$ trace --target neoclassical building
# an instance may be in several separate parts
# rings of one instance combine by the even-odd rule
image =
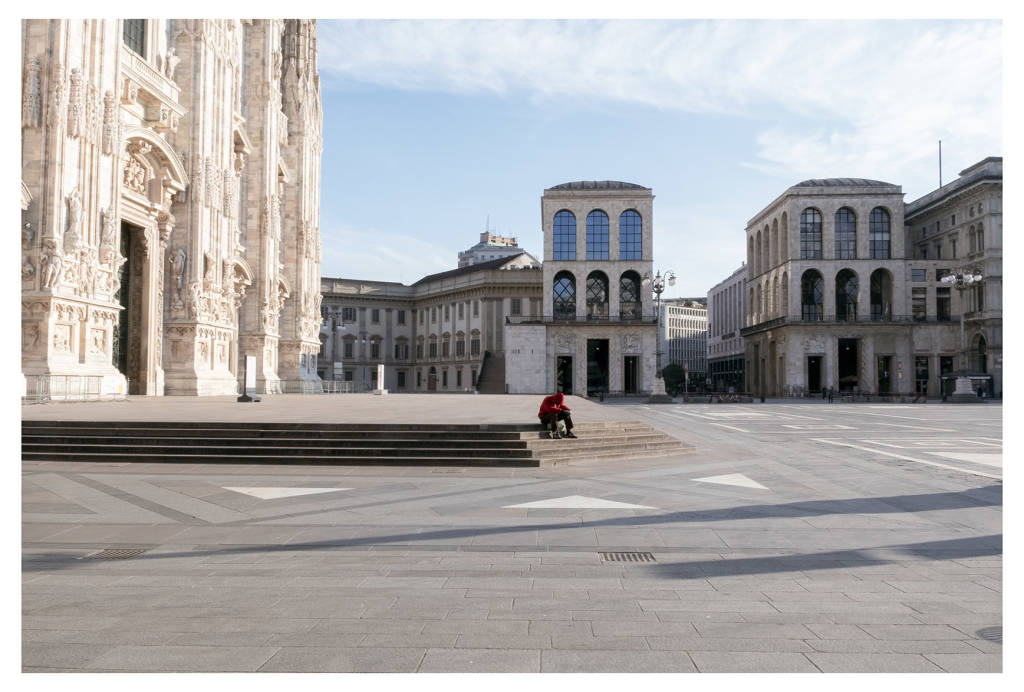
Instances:
[[[272,391],[281,379],[317,379],[320,285],[319,199],[322,119],[315,21],[226,19],[58,19],[22,21],[22,369],[30,388],[54,390],[75,379],[83,389],[104,394],[235,394],[242,357],[256,357],[259,390]]]
[[[505,329],[506,376],[510,393],[538,393],[559,391],[585,396],[603,393],[649,393],[653,387],[658,336],[650,287],[644,287],[644,278],[652,276],[653,238],[653,194],[650,188],[617,181],[576,181],[545,189],[541,201],[544,254],[542,281],[543,311],[540,315],[511,317]]]
[[[540,262],[521,249],[517,255],[473,263],[456,269],[427,276],[412,284],[326,277],[322,279],[323,302],[319,369],[322,378],[350,383],[354,392],[383,388],[393,392],[468,392],[477,389],[484,393],[505,392],[505,320],[515,317],[540,315],[541,306]],[[377,365],[384,364],[384,383],[377,382]]]
[[[748,391],[773,396],[799,391],[816,392],[826,387],[884,394],[917,393],[940,396],[943,379],[959,369],[960,342],[959,317],[964,310],[973,356],[968,369],[992,375],[995,392],[1001,392],[1001,345],[1001,230],[1002,158],[991,157],[963,171],[958,179],[907,205],[900,186],[873,180],[841,178],[807,180],[789,188],[751,220],[747,227],[747,325],[742,329]],[[980,288],[973,289],[962,306],[958,292],[941,283],[942,276],[967,263],[978,267],[986,278]]]

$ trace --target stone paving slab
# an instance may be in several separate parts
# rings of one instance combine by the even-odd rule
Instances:
[[[698,445],[694,456],[530,471],[326,468],[124,465],[24,462],[22,666],[25,671],[231,670],[368,672],[567,671],[590,672],[816,672],[821,670],[989,672],[1002,669],[1002,643],[982,639],[982,632],[1002,626],[1001,484],[998,480],[885,457],[778,431],[787,416],[841,417],[859,439],[883,433],[876,421],[890,409],[766,405],[737,407],[605,406],[614,416],[640,419]],[[964,413],[931,406],[905,410],[950,439],[973,437],[984,416],[998,417],[998,408]],[[509,510],[506,505],[574,495],[648,504],[656,510]],[[260,500],[223,487],[318,487],[352,488],[314,502],[307,497]],[[737,473],[759,481],[768,491],[709,484],[694,479]],[[128,560],[80,559],[104,547],[137,547],[149,550]],[[733,420],[746,434],[709,425],[722,412],[764,419],[764,424]],[[616,562],[601,552],[650,551],[654,562]],[[889,429],[884,436],[894,450],[908,434]]]

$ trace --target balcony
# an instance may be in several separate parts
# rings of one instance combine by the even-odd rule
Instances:
[[[578,316],[574,314],[559,313],[554,315],[535,315],[531,316],[519,315],[506,317],[506,324],[510,325],[531,324],[564,324],[568,325],[601,324],[617,324],[628,325],[657,324],[657,315],[647,315],[629,314],[617,316],[600,315]]]
[[[818,324],[831,326],[849,324],[866,325],[951,324],[950,318],[939,319],[934,315],[874,315],[838,316],[834,314],[818,313],[816,317],[801,318],[794,316],[782,316],[740,329],[740,334],[744,337],[784,326]]]

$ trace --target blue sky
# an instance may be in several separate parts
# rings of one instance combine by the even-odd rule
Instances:
[[[623,179],[654,190],[655,268],[673,268],[680,279],[671,295],[701,295],[742,263],[746,222],[787,187],[809,177],[869,177],[902,184],[908,202],[937,187],[937,139],[943,139],[943,180],[983,157],[1002,154],[1002,26],[996,21],[543,21],[320,21],[319,44],[325,120],[321,225],[324,275],[411,283],[426,274],[455,267],[458,252],[477,242],[489,216],[492,230],[518,237],[522,248],[541,256],[540,196],[545,188],[571,180]]]

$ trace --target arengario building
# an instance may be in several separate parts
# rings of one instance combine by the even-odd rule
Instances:
[[[1001,393],[1001,320],[1002,158],[990,157],[961,172],[958,179],[907,205],[900,186],[873,180],[841,178],[807,180],[788,189],[751,220],[747,227],[747,325],[742,330],[748,391],[768,396],[819,391],[830,386],[840,391],[939,396],[952,385],[952,373],[961,369],[960,314],[964,313],[967,342],[967,371],[991,377],[991,395]],[[963,303],[958,292],[941,282],[942,277],[968,264],[985,276],[981,285],[965,291]]]
[[[29,388],[50,391],[73,387],[94,394],[235,394],[243,356],[255,356],[259,390],[272,392],[281,380],[316,380],[320,307],[319,201],[322,117],[314,20],[157,19],[109,20],[23,20],[22,26],[22,368]]]

